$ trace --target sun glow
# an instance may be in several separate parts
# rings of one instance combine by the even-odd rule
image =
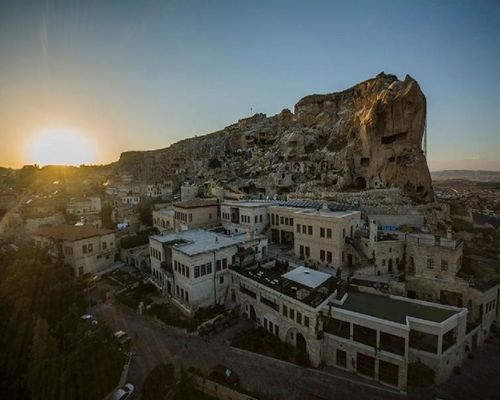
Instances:
[[[32,137],[28,145],[28,155],[30,162],[42,165],[74,165],[89,164],[94,162],[94,150],[91,142],[84,136],[68,130],[46,130]]]

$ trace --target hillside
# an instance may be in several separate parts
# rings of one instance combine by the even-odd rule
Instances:
[[[180,141],[167,148],[152,151],[123,153],[114,166],[119,173],[133,176],[137,180],[152,182],[162,179],[192,180],[202,182],[212,179],[224,186],[244,193],[272,195],[287,192],[333,191],[396,187],[404,194],[420,202],[428,202],[434,198],[429,171],[421,146],[426,116],[426,100],[417,82],[408,75],[402,82],[394,76],[382,73],[341,92],[303,97],[295,106],[293,113],[286,109],[270,118],[263,114],[257,114],[210,134]]]

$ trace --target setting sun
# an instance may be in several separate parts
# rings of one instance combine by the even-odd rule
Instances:
[[[94,162],[94,150],[90,141],[85,137],[77,133],[65,130],[52,130],[42,132],[31,139],[28,145],[28,156],[31,162],[41,165],[75,165],[88,164]]]

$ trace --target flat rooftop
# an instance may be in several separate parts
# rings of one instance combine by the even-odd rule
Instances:
[[[342,218],[350,216],[359,213],[359,211],[350,211],[346,210],[342,211],[332,211],[328,209],[315,209],[308,208],[304,209],[299,209],[295,211],[295,214],[300,214],[310,216],[318,216],[324,218]]]
[[[238,207],[257,208],[266,207],[270,205],[274,205],[272,201],[225,201],[221,204],[227,206],[234,207]]]
[[[348,211],[359,210],[359,204],[348,204],[331,202],[327,203],[317,200],[303,200],[299,199],[285,200],[257,199],[252,200],[227,200],[222,203],[231,206],[257,207],[264,206],[271,206],[308,209],[316,210],[324,207],[328,210],[333,212],[340,211]]]
[[[152,239],[165,244],[172,244],[176,250],[190,256],[196,255],[232,246],[239,245],[256,239],[265,238],[261,235],[255,235],[254,239],[248,240],[245,234],[229,236],[211,231],[207,231],[199,229],[194,230],[189,230],[176,233],[170,233],[162,235],[157,235],[151,236]]]
[[[333,304],[334,308],[338,308],[401,324],[406,325],[406,318],[411,317],[429,321],[441,323],[459,312],[458,310],[452,310],[435,306],[430,303],[426,304],[417,303],[410,300],[405,300],[387,296],[358,292],[350,292],[342,305],[338,304]]]
[[[153,210],[154,211],[160,214],[167,216],[173,216],[175,211],[174,210],[173,208],[163,208],[165,209]]]
[[[217,206],[218,204],[217,200],[215,199],[192,199],[174,203],[174,207],[183,208],[197,208],[206,207]]]
[[[300,266],[282,275],[283,278],[296,282],[300,284],[308,287],[314,289],[326,282],[331,276],[331,275],[315,270],[310,269],[303,266]]]
[[[102,236],[115,233],[111,230],[102,228],[97,228],[91,225],[71,225],[63,224],[61,225],[56,225],[48,227],[40,228],[36,234],[36,235],[49,237],[58,240],[64,240],[73,241],[85,239],[97,236]]]

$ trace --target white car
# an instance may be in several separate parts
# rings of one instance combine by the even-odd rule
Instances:
[[[121,330],[114,332],[114,334],[115,338],[123,345],[124,345],[130,342],[131,339],[127,333]]]
[[[135,388],[131,383],[126,384],[115,391],[112,398],[114,400],[123,400],[131,398],[134,392]]]
[[[81,316],[81,319],[88,322],[93,324],[94,325],[98,325],[98,322],[96,318],[91,314],[85,314]]]

